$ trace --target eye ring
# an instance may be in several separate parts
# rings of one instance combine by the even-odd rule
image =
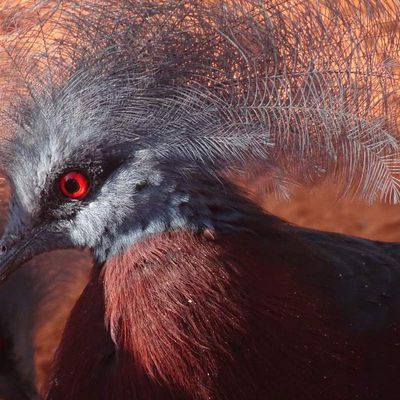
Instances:
[[[89,188],[89,182],[87,178],[81,172],[75,171],[71,171],[61,176],[59,180],[59,187],[63,195],[71,199],[83,199],[88,194]]]

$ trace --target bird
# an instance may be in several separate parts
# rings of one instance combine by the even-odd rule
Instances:
[[[9,219],[1,244],[0,281],[5,281],[26,261],[43,252],[77,247],[90,249],[94,261],[89,282],[71,312],[53,364],[45,399],[238,400],[304,400],[397,399],[400,367],[400,245],[297,227],[261,209],[235,183],[235,177],[264,174],[269,177],[266,189],[285,197],[297,184],[310,185],[332,178],[343,195],[358,195],[366,199],[399,202],[396,107],[399,36],[396,29],[400,13],[397,3],[275,0],[202,1],[104,0],[94,1],[59,1],[52,7],[45,1],[37,21],[6,42],[4,62],[13,65],[13,95],[2,108],[3,136],[1,154],[2,168],[11,188]]]

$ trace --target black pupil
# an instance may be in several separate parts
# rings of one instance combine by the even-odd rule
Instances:
[[[65,188],[68,192],[72,194],[77,192],[80,188],[80,184],[79,183],[76,179],[72,178],[70,179],[68,179],[65,183]]]

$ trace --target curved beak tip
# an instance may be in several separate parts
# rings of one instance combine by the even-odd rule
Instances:
[[[6,235],[0,242],[0,284],[4,283],[18,268],[38,254],[53,250],[70,248],[74,246],[69,237],[63,232],[52,230],[50,226],[43,225],[32,229],[25,229],[23,234],[15,235]]]
[[[0,244],[0,284],[5,283],[15,270],[17,270],[27,259],[31,258],[30,239],[24,239],[23,237],[17,238],[13,237],[9,239],[4,237]]]

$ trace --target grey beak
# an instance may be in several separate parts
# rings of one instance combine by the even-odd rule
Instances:
[[[72,247],[72,244],[67,236],[62,233],[51,229],[51,225],[47,226],[45,225],[26,230],[26,231],[17,235],[9,234],[5,234],[0,243],[0,284],[8,279],[10,275],[26,262],[36,255],[52,250]]]

